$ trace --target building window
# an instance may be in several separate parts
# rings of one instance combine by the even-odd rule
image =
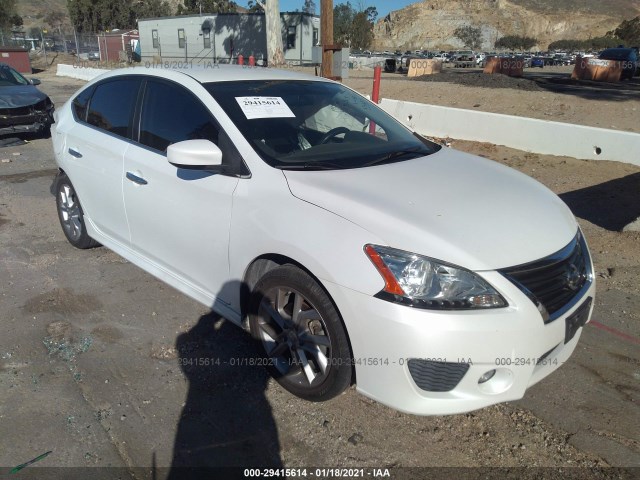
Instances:
[[[287,32],[287,49],[292,49],[296,47],[296,26],[289,26]]]
[[[211,48],[211,42],[210,33],[210,29],[203,29],[203,36],[204,48],[209,49],[207,48]]]
[[[181,48],[185,48],[185,42],[186,44],[185,37],[185,33],[184,29],[178,29],[178,47]]]
[[[313,44],[314,46],[319,45],[319,32],[318,28],[313,28]]]
[[[158,30],[154,30],[156,29],[152,30],[152,36],[153,48],[159,48],[159,41]]]

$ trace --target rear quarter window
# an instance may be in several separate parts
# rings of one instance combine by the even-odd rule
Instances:
[[[75,97],[72,103],[72,109],[76,120],[82,121],[86,121],[88,104],[92,93],[94,88],[88,88]]]

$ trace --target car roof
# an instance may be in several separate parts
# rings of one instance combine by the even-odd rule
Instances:
[[[603,59],[616,60],[626,60],[636,51],[632,48],[611,48],[603,51],[599,54],[599,58]]]
[[[145,65],[114,70],[106,76],[114,76],[135,74],[156,76],[162,78],[175,78],[176,73],[189,76],[201,83],[255,80],[291,80],[322,81],[331,82],[328,79],[290,70],[262,67],[255,67],[236,65],[213,64],[188,68],[166,68],[161,64],[146,63]]]
[[[624,47],[617,47],[613,48],[609,48],[602,51],[601,53],[628,53],[635,49],[632,48]]]

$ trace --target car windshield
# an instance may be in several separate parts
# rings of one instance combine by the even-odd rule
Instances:
[[[411,133],[397,121],[359,94],[339,84],[319,81],[287,80],[261,80],[208,83],[204,85],[260,156],[271,166],[283,169],[329,169],[356,168],[411,159],[431,154],[440,149],[438,145]]]
[[[23,76],[13,69],[7,66],[0,66],[0,87],[5,86],[28,85],[29,83]]]

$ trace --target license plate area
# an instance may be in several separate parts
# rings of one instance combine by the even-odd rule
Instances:
[[[569,342],[575,335],[579,328],[581,328],[587,322],[592,302],[592,298],[590,296],[573,314],[566,318],[565,323],[565,344]]]

